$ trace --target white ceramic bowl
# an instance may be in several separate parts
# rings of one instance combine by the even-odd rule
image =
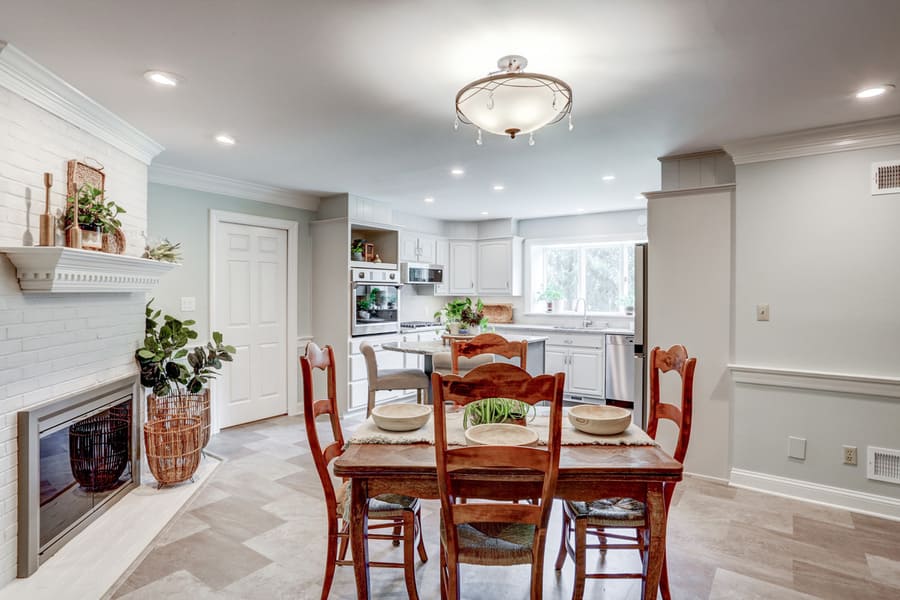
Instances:
[[[469,445],[529,446],[536,446],[539,438],[537,433],[525,426],[506,423],[490,423],[473,426],[465,430],[465,437]]]
[[[390,431],[412,431],[420,428],[427,423],[432,413],[432,407],[423,405],[403,403],[404,404],[390,404],[373,407],[372,412],[373,421],[379,428]]]
[[[615,435],[621,433],[627,429],[632,420],[632,411],[620,407],[605,405],[590,405],[585,404],[572,407],[567,414],[572,425],[577,429],[588,434],[601,435]]]

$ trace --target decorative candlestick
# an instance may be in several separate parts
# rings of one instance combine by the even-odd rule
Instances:
[[[79,203],[76,193],[76,197],[72,198],[73,202],[73,220],[71,225],[66,230],[66,247],[81,249],[82,245],[82,232],[79,226]]]
[[[50,190],[53,184],[53,177],[52,173],[44,173],[45,197],[45,212],[40,215],[40,246],[55,246],[56,219],[50,212]]]

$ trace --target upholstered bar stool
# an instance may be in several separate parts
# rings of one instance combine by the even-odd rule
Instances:
[[[360,350],[365,359],[368,381],[368,394],[367,417],[371,415],[375,402],[376,392],[383,390],[406,390],[415,389],[417,393],[417,403],[422,404],[429,386],[429,379],[421,369],[379,369],[375,352],[372,346],[367,342],[363,342],[360,346]]]
[[[456,374],[463,376],[478,366],[495,362],[493,354],[483,354],[470,358],[460,357],[458,365],[459,369]],[[433,355],[433,371],[443,375],[454,374],[452,363],[451,351],[446,352]]]

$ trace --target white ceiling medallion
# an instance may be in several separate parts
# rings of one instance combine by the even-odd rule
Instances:
[[[572,89],[567,83],[553,76],[523,72],[528,63],[526,57],[510,55],[498,59],[499,71],[493,72],[487,77],[476,80],[463,87],[456,95],[456,109],[457,117],[453,129],[459,129],[459,122],[477,127],[476,144],[482,145],[482,131],[514,138],[520,135],[529,134],[529,146],[534,144],[533,132],[568,117],[570,131],[572,127]]]

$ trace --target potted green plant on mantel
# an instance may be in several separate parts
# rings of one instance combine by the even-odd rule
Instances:
[[[105,202],[104,191],[85,184],[78,191],[77,198],[68,197],[65,218],[65,227],[74,226],[76,200],[78,205],[78,227],[82,232],[82,248],[94,250],[104,250],[104,237],[115,235],[122,225],[119,216],[127,211],[113,201]]]
[[[487,319],[484,315],[484,306],[481,298],[474,301],[470,298],[466,297],[451,300],[439,311],[434,314],[434,318],[443,320],[450,335],[466,335],[474,331],[484,330],[488,323]]]
[[[556,288],[548,285],[544,290],[538,293],[538,300],[543,300],[546,304],[546,312],[553,312],[553,305],[554,301],[559,301],[562,297],[562,293]]]
[[[192,320],[182,321],[166,314],[160,323],[161,311],[153,309],[151,300],[146,307],[145,338],[142,346],[136,350],[135,356],[140,368],[141,384],[151,391],[147,399],[147,423],[145,427],[145,441],[148,446],[148,461],[154,476],[162,484],[175,483],[192,477],[196,464],[190,469],[181,468],[181,460],[199,460],[199,454],[209,441],[210,419],[210,402],[207,384],[220,373],[224,362],[231,362],[236,348],[224,344],[221,332],[213,332],[211,342],[188,349],[188,345],[199,336],[191,327],[196,323]],[[149,448],[151,439],[160,440],[164,434],[173,439],[160,444],[164,452],[173,452],[171,456],[154,455]],[[177,437],[177,427],[194,428],[198,431],[196,443],[191,438]]]

